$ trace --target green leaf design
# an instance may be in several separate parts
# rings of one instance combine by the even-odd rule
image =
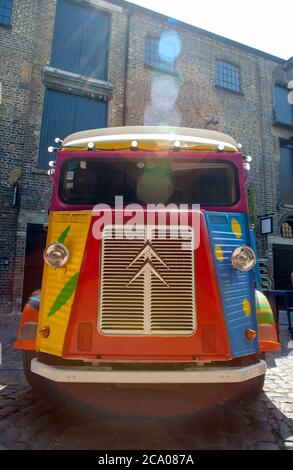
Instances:
[[[64,243],[67,236],[69,232],[71,227],[69,226],[68,225],[58,238],[57,241],[60,243]]]
[[[55,300],[48,314],[48,317],[50,317],[56,313],[62,306],[64,306],[71,297],[75,291],[78,279],[79,273],[75,273],[69,280],[62,289]]]

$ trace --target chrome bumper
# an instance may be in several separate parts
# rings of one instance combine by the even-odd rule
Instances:
[[[36,374],[56,382],[78,383],[125,384],[189,384],[212,383],[229,383],[244,382],[266,373],[266,363],[262,360],[255,364],[245,367],[223,367],[219,368],[197,367],[190,368],[178,371],[127,371],[123,371],[94,367],[71,367],[51,366],[40,362],[36,359],[31,360],[31,371]]]

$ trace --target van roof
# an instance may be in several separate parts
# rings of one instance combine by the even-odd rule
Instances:
[[[237,152],[237,142],[230,136],[220,132],[203,129],[196,129],[185,127],[159,126],[128,126],[126,127],[114,127],[95,129],[78,132],[71,134],[64,139],[62,146],[62,150],[72,150],[87,149],[90,142],[94,144],[96,149],[100,149],[105,150],[109,149],[122,150],[130,149],[133,141],[137,141],[137,148],[141,150],[162,150],[173,149],[176,141],[180,141],[180,149],[190,149],[200,151],[215,151],[219,145],[223,145],[226,152]]]

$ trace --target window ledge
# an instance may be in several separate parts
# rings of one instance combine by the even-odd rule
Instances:
[[[146,68],[158,72],[174,76],[178,76],[178,72],[175,70],[173,71],[167,70],[162,67],[162,68],[159,66],[153,66],[149,64],[144,64],[144,68]]]
[[[242,91],[238,91],[227,88],[224,87],[216,84],[215,87],[217,89],[228,92],[229,93],[236,94],[234,95],[244,96],[244,93]]]
[[[31,173],[33,174],[40,175],[48,176],[48,170],[43,169],[34,167],[31,169]]]
[[[113,85],[112,82],[95,79],[85,77],[81,75],[66,71],[47,65],[43,69],[43,78],[45,85],[56,90],[89,97],[100,100],[105,101],[111,97],[113,89]]]

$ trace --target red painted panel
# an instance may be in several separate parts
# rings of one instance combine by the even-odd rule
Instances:
[[[101,335],[98,330],[99,281],[100,269],[100,255],[101,245],[100,241],[94,238],[90,229],[73,306],[62,357],[71,358],[85,358],[92,359],[96,357],[107,360],[119,359],[142,360],[180,360],[185,361],[196,359],[224,360],[231,358],[228,338],[227,334],[213,259],[203,212],[201,212],[200,235],[200,243],[195,253],[196,273],[196,292],[197,328],[195,333],[191,336],[172,337],[152,336],[111,336]],[[80,353],[77,348],[78,342],[78,327],[81,322],[91,323],[93,327],[92,351]],[[205,348],[202,344],[202,333],[206,330],[205,325],[215,325],[217,341],[215,351],[211,353],[204,352]],[[97,217],[93,217],[91,227],[97,219]]]

